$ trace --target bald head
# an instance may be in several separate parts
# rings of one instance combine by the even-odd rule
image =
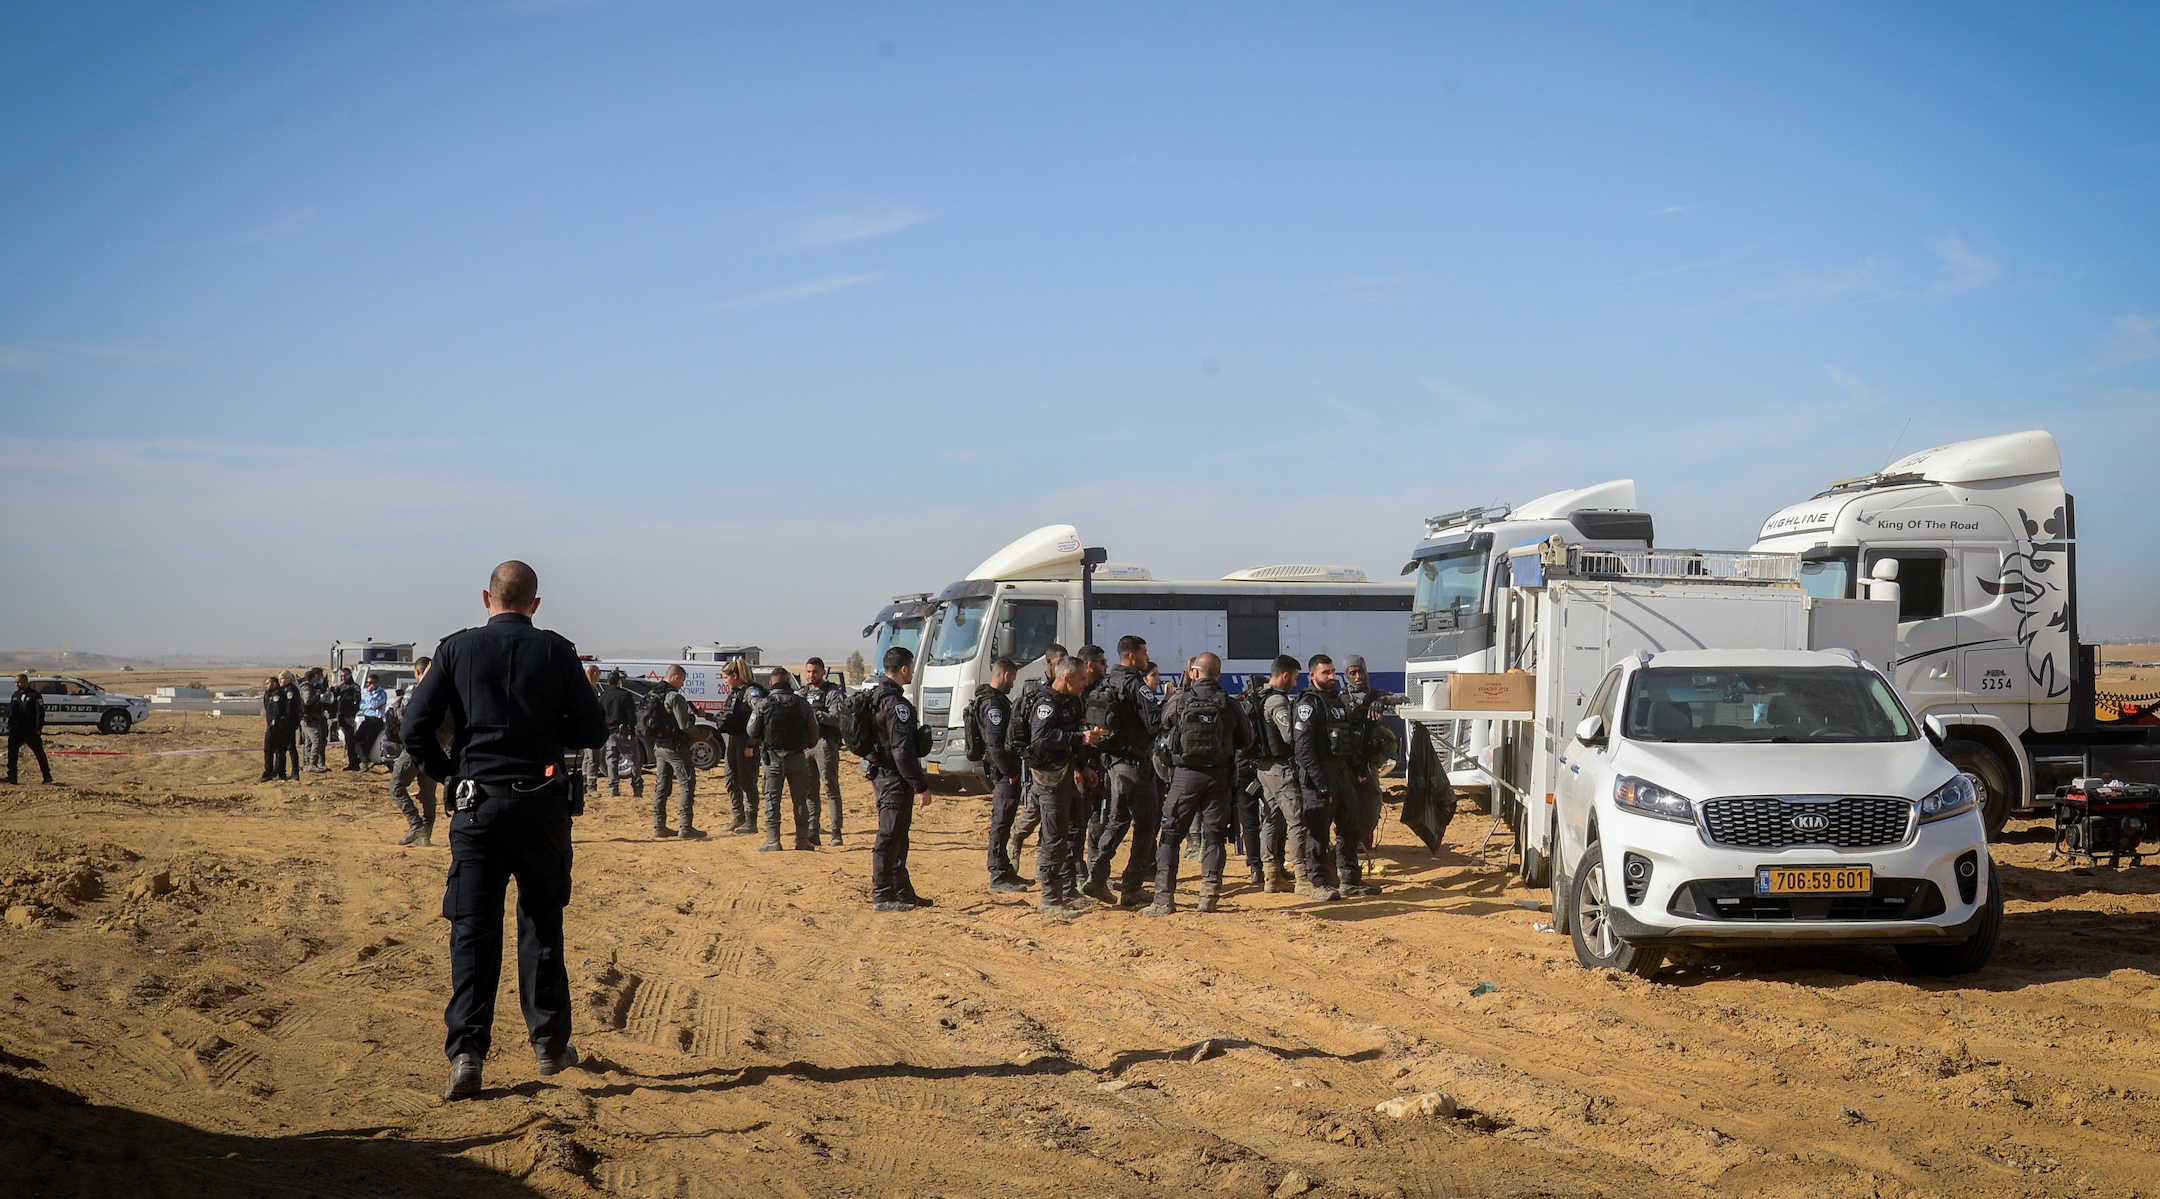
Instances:
[[[1196,678],[1219,679],[1222,668],[1221,658],[1213,652],[1203,652],[1192,659],[1191,668]]]
[[[483,597],[486,608],[491,616],[509,613],[532,615],[539,605],[537,573],[523,561],[509,560],[498,565],[491,574],[488,588]]]

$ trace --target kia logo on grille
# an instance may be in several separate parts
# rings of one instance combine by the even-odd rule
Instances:
[[[1790,816],[1789,823],[1794,830],[1805,833],[1818,833],[1828,829],[1830,821],[1827,815],[1820,813],[1801,813]]]

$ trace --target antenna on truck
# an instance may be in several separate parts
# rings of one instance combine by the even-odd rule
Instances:
[[[1909,428],[1913,418],[1909,416],[1900,431],[1882,465],[1875,474],[1882,474],[1895,459],[1895,453]]]

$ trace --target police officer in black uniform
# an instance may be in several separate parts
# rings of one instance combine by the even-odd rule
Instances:
[[[874,791],[879,823],[871,854],[871,903],[877,912],[907,911],[933,905],[914,890],[907,868],[910,832],[916,803],[926,810],[931,801],[928,777],[919,760],[917,716],[904,691],[914,674],[914,654],[904,646],[891,646],[882,659],[883,671],[872,704],[881,747],[864,765]]]
[[[1160,718],[1174,772],[1162,815],[1154,899],[1146,914],[1157,917],[1175,912],[1174,898],[1181,846],[1197,817],[1200,824],[1202,884],[1197,909],[1202,912],[1216,912],[1226,860],[1225,842],[1231,822],[1236,755],[1253,744],[1253,732],[1240,708],[1220,686],[1221,658],[1208,651],[1196,656],[1189,686],[1168,697]]]
[[[1146,641],[1128,634],[1118,640],[1119,662],[1088,695],[1087,716],[1090,725],[1107,730],[1100,745],[1109,795],[1109,813],[1093,844],[1089,881],[1083,892],[1102,903],[1113,901],[1107,883],[1118,846],[1130,831],[1132,841],[1117,902],[1126,907],[1141,907],[1147,898],[1142,885],[1156,863],[1156,843],[1162,816],[1162,797],[1149,755],[1160,729],[1160,714],[1143,681],[1150,668]]]
[[[1017,893],[1028,890],[1028,882],[1018,874],[1008,853],[1008,841],[1021,807],[1020,760],[1006,745],[1012,714],[1010,694],[1019,666],[1009,658],[999,657],[992,663],[989,682],[979,686],[970,713],[985,752],[982,768],[992,787],[992,811],[987,860],[992,892]]]
[[[531,622],[540,602],[535,572],[514,559],[496,567],[482,596],[489,622],[445,637],[437,647],[434,668],[418,682],[407,706],[401,739],[428,774],[451,785],[451,862],[442,912],[450,924],[452,994],[445,1012],[450,1073],[445,1099],[477,1095],[491,1039],[500,969],[505,888],[513,876],[518,883],[518,991],[541,1076],[574,1066],[579,1058],[571,1043],[571,996],[564,962],[562,914],[571,892],[571,817],[582,804],[581,786],[565,770],[565,754],[605,743],[607,724],[570,641]],[[454,734],[447,755],[436,734],[446,723]]]
[[[1305,830],[1305,862],[1300,873],[1311,881],[1313,899],[1333,900],[1346,895],[1369,895],[1377,892],[1361,883],[1357,815],[1357,771],[1368,768],[1361,760],[1362,730],[1354,726],[1340,692],[1332,658],[1318,653],[1308,661],[1309,687],[1295,697],[1292,715],[1294,752],[1302,795],[1301,814]],[[1332,878],[1327,861],[1332,844],[1335,869]]]
[[[1013,706],[1014,717],[1009,722],[1006,739],[1006,751],[1023,766],[1021,806],[1007,845],[1007,860],[1017,868],[1025,841],[1040,828],[1040,815],[1035,788],[1027,784],[1025,773],[1025,757],[1030,729],[1030,716],[1042,693],[1049,691],[1056,674],[1057,665],[1068,657],[1068,650],[1060,644],[1052,643],[1043,651],[1044,676],[1030,679],[1022,685],[1019,699]]]
[[[42,736],[45,714],[42,694],[32,688],[27,673],[19,673],[15,679],[15,689],[8,703],[7,762],[6,784],[13,785],[18,782],[18,760],[21,750],[27,746],[34,756],[43,783],[52,784],[53,778]]]
[[[340,668],[336,684],[330,689],[333,721],[345,748],[348,771],[359,771],[361,767],[360,750],[356,734],[362,689],[354,682],[349,668]]]
[[[1081,848],[1080,829],[1082,795],[1092,782],[1094,756],[1091,748],[1102,739],[1102,731],[1085,725],[1083,696],[1092,676],[1084,657],[1077,655],[1060,660],[1051,667],[1052,686],[1037,692],[1026,715],[1030,729],[1024,756],[1029,782],[1041,820],[1036,877],[1040,888],[1039,911],[1062,918],[1074,916],[1090,902],[1076,890],[1070,856]]]

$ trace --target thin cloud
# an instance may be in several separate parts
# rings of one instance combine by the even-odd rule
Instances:
[[[1468,420],[1482,420],[1498,414],[1500,410],[1498,406],[1491,402],[1457,387],[1428,378],[1421,378],[1416,381],[1436,399],[1451,407],[1455,417]]]
[[[1928,247],[1942,260],[1943,272],[1939,279],[1921,292],[1922,297],[1947,296],[1971,291],[1987,285],[2001,275],[2003,269],[1993,258],[1971,247],[1955,232],[1928,241]]]
[[[316,207],[308,206],[291,212],[255,227],[211,238],[187,247],[200,252],[275,242],[296,233],[310,223],[316,212]]]
[[[846,276],[836,276],[806,282],[728,301],[722,306],[729,308],[761,307],[795,302],[851,289],[879,279],[881,274],[871,273]]]
[[[1403,298],[1398,289],[1411,282],[1418,276],[1405,272],[1343,279],[1327,285],[1326,290],[1333,293],[1337,299],[1344,302],[1362,304],[1379,304],[1396,302]]]
[[[888,235],[927,221],[936,214],[927,210],[908,209],[866,214],[828,214],[811,220],[798,244],[805,248],[818,248],[844,244]]]
[[[20,373],[32,371],[36,368],[39,357],[36,351],[25,347],[0,345],[0,372]]]
[[[1824,364],[1822,369],[1832,382],[1856,401],[1866,406],[1875,406],[1883,403],[1885,398],[1873,388],[1854,376],[1832,365]]]
[[[2160,358],[2160,318],[2131,313],[2116,316],[2111,326],[2111,349],[2104,366],[2117,367]]]
[[[1663,218],[1672,218],[1691,210],[1695,205],[1689,204],[1669,206],[1653,210],[1647,215]]]

